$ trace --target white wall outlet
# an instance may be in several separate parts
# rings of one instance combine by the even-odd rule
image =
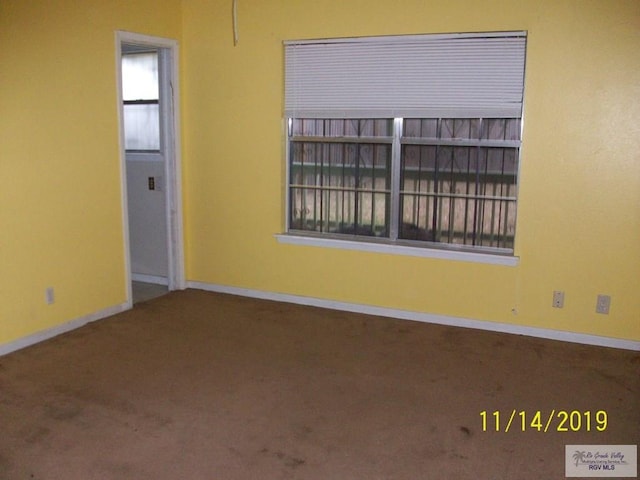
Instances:
[[[47,287],[45,291],[45,298],[46,304],[50,305],[54,303],[55,301],[55,297],[54,288],[52,287]]]
[[[609,314],[611,299],[610,295],[599,294],[597,298],[596,313],[603,314]]]
[[[553,297],[552,306],[555,308],[563,308],[564,304],[564,292],[562,291],[554,291],[553,293]]]

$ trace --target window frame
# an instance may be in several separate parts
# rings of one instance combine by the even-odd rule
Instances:
[[[311,230],[297,229],[291,225],[291,190],[297,186],[291,183],[291,147],[294,142],[301,142],[315,137],[297,136],[292,134],[292,118],[286,119],[285,135],[286,141],[286,188],[285,233],[276,235],[280,243],[366,251],[393,254],[466,261],[502,265],[517,265],[519,260],[514,253],[515,249],[501,248],[399,238],[399,225],[402,221],[400,181],[401,174],[402,150],[403,145],[463,144],[474,147],[479,146],[497,146],[501,148],[517,148],[517,170],[514,177],[519,178],[521,148],[521,140],[459,140],[423,139],[419,137],[404,137],[404,118],[393,118],[392,136],[368,137],[324,137],[328,143],[366,143],[370,141],[391,146],[391,170],[389,235],[385,237],[322,232]],[[520,126],[519,138],[522,134],[522,118],[519,118]],[[518,181],[514,186],[516,190],[515,201],[517,203]],[[314,138],[316,142],[323,143],[319,136]]]
[[[338,116],[327,116],[327,111],[318,115],[295,115],[286,99],[284,129],[285,147],[285,213],[284,233],[275,235],[280,243],[289,244],[315,246],[465,261],[514,266],[520,262],[516,254],[516,213],[518,208],[524,114],[524,60],[527,32],[487,32],[474,34],[423,35],[408,37],[387,37],[392,42],[402,42],[407,38],[414,41],[416,37],[431,37],[437,40],[445,39],[472,38],[519,37],[524,39],[520,107],[517,115],[513,112],[507,115],[492,116],[476,115],[473,108],[466,112],[455,107],[450,111],[463,112],[463,115],[417,115],[403,111],[395,111],[391,114],[377,114],[382,110],[372,109],[373,115],[356,116],[352,113]],[[389,204],[387,208],[390,213],[385,237],[297,229],[292,226],[292,190],[295,186],[292,182],[292,146],[296,139],[292,135],[291,125],[292,119],[387,119],[393,121],[393,132],[390,143],[391,149],[390,169],[391,177]],[[502,175],[513,176],[514,182],[492,183],[480,182],[482,186],[507,186],[509,194],[494,197],[493,202],[511,202],[515,205],[514,218],[505,216],[505,221],[514,226],[513,236],[508,239],[509,248],[502,248],[455,243],[451,242],[451,235],[458,233],[452,225],[448,225],[450,240],[446,242],[403,239],[399,237],[399,229],[405,223],[401,197],[418,199],[422,192],[401,192],[401,177],[404,173],[402,155],[406,145],[422,145],[431,146],[438,143],[445,144],[459,143],[462,147],[478,147],[478,162],[482,152],[484,161],[489,163],[489,150],[495,142],[505,153],[510,147],[515,149],[515,166],[505,174],[503,159]],[[481,137],[468,141],[442,140],[438,138],[427,139],[403,137],[403,123],[406,119],[451,119],[496,118],[517,119],[519,123],[518,141],[500,141],[486,140]],[[368,37],[360,39],[319,39],[318,44],[364,42],[385,42],[384,37]],[[289,45],[302,45],[316,42],[313,40],[285,42],[285,48]],[[321,184],[309,184],[311,190],[323,191]],[[492,223],[503,217],[491,213]],[[375,224],[371,212],[368,216],[371,228]],[[304,178],[298,188],[304,191],[306,183]],[[345,137],[338,141],[349,142],[352,137]],[[322,137],[316,137],[314,141],[322,143]],[[436,192],[433,198],[445,198]],[[482,233],[482,229],[474,230],[474,235]],[[344,223],[353,222],[351,215]],[[285,69],[285,79],[288,79],[287,71],[288,63]],[[360,214],[356,209],[352,215]],[[482,195],[474,194],[476,199]],[[290,88],[287,82],[286,92]],[[453,209],[453,200],[449,202]],[[456,197],[449,192],[449,197]]]
[[[144,105],[153,105],[157,106],[157,120],[158,148],[136,149],[126,148],[127,137],[126,122],[124,127],[125,129],[125,151],[128,156],[129,160],[158,161],[158,155],[162,154],[164,150],[164,142],[160,120],[163,114],[163,106],[160,101],[160,92],[162,88],[161,82],[162,80],[160,72],[162,68],[160,52],[156,49],[152,48],[133,46],[128,46],[127,51],[121,55],[121,62],[124,62],[125,58],[147,55],[151,55],[155,58],[157,73],[157,94],[153,96],[145,94],[144,98],[125,99],[123,93],[122,108],[123,116],[126,117],[127,106]],[[124,89],[124,83],[128,80],[123,72],[122,80]]]

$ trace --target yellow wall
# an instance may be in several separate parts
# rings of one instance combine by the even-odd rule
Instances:
[[[239,46],[233,47],[230,0],[83,0],[34,1],[1,0],[0,9],[0,345],[125,301],[124,269],[116,103],[114,31],[119,29],[178,39],[181,43],[183,159],[187,280],[447,315],[640,340],[640,296],[635,292],[640,273],[640,65],[640,3],[635,0],[621,1],[554,0],[426,2],[422,0],[402,0],[394,3],[359,0],[239,0]],[[296,38],[528,29],[524,140],[516,253],[522,260],[517,268],[278,244],[273,235],[283,230],[285,190],[282,117],[283,64],[282,41]],[[594,314],[596,293],[612,295],[611,315]],[[555,288],[566,291],[565,309],[551,309],[551,293]],[[55,286],[56,304],[45,305],[44,289]]]
[[[187,276],[190,280],[350,302],[636,340],[640,340],[640,296],[636,291],[640,273],[640,70],[640,3],[636,1],[610,1],[508,0],[428,2],[421,0],[404,0],[393,3],[364,0],[239,0],[239,46],[233,47],[229,1],[187,0],[183,4],[185,190],[187,231]],[[272,235],[283,230],[284,217],[283,131],[282,127],[283,39],[492,30],[528,30],[524,131],[516,253],[522,259],[516,268],[278,244]],[[611,315],[605,316],[594,313],[597,293],[612,295]],[[565,308],[551,309],[552,290],[565,290]]]
[[[1,0],[0,8],[0,345],[25,336],[124,302],[126,298],[121,205],[115,63],[115,29],[130,30],[152,35],[179,38],[181,31],[179,0],[158,2],[151,0],[121,1],[85,0],[45,1]],[[45,288],[54,286],[56,298],[54,305],[45,305]]]

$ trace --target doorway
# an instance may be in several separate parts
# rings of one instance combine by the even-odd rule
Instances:
[[[126,269],[127,301],[130,305],[158,296],[169,291],[185,288],[182,231],[178,121],[176,114],[178,108],[177,43],[173,40],[117,31],[116,40],[121,146],[121,161]]]

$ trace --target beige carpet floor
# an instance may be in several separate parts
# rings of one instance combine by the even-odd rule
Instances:
[[[0,479],[237,479],[564,479],[565,444],[640,444],[640,353],[389,319],[189,290],[139,304],[132,310],[0,358]],[[553,409],[594,413],[589,432],[584,421],[578,431],[558,432],[559,420],[553,420],[546,434],[528,425],[537,410],[545,418]],[[595,411],[607,412],[606,430],[596,432]],[[512,410],[518,411],[509,433],[503,430]],[[495,411],[500,412],[500,432],[495,432]],[[487,411],[487,431],[483,431],[482,412]],[[521,411],[525,412],[527,424],[522,432]]]

